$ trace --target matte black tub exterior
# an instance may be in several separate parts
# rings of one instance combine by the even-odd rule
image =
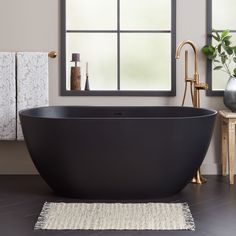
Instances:
[[[57,107],[45,107],[29,109],[20,111],[20,117],[27,146],[36,167],[40,174],[48,184],[57,194],[70,197],[100,199],[133,199],[156,198],[173,195],[184,188],[195,174],[205,157],[211,138],[214,126],[215,117],[217,112],[213,110],[202,109],[187,107],[86,107],[77,107],[59,106]]]

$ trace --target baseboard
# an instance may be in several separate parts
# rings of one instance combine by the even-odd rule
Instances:
[[[38,175],[38,172],[34,170],[5,170],[1,169],[0,171],[0,175]]]
[[[201,173],[207,175],[219,175],[221,173],[220,170],[221,166],[220,163],[203,163],[201,167]]]
[[[220,163],[203,163],[201,167],[201,173],[205,175],[217,175],[221,174],[221,167]],[[38,175],[38,174],[37,170],[33,169],[23,170],[8,170],[0,169],[0,175]]]

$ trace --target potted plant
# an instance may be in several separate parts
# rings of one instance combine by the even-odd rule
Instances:
[[[208,59],[212,61],[213,65],[213,70],[220,70],[228,74],[229,78],[224,93],[224,104],[230,109],[234,112],[236,112],[236,45],[233,45],[231,39],[232,35],[230,35],[230,31],[229,30],[225,30],[221,33],[216,32],[218,31],[213,31],[212,35],[211,36],[215,39],[216,43],[216,45],[210,44],[203,47],[201,51],[202,51],[204,55],[206,55]]]

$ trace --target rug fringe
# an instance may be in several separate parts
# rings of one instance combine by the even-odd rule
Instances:
[[[44,229],[45,224],[46,224],[49,213],[51,207],[50,206],[51,203],[49,202],[45,202],[43,206],[42,210],[34,227],[34,230],[39,230]]]
[[[183,208],[183,212],[186,224],[186,226],[187,230],[194,231],[195,231],[195,225],[194,220],[189,207],[188,203],[184,202],[186,203],[182,203]]]

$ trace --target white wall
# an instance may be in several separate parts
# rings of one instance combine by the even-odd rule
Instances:
[[[0,28],[1,32],[0,41],[0,51],[47,51],[56,50],[60,53],[59,45],[60,41],[59,31],[60,25],[59,4],[60,0],[0,0]],[[183,56],[177,63],[177,97],[167,97],[61,97],[59,94],[59,58],[50,60],[50,104],[55,105],[180,105],[183,91]],[[177,43],[183,40],[189,39],[195,42],[199,50],[205,44],[206,32],[206,15],[205,10],[206,0],[177,0]],[[24,142],[0,142],[0,174],[23,174],[36,173],[25,146]],[[219,164],[219,122],[217,122],[213,138],[202,168],[203,173],[213,174],[217,173],[217,168]],[[221,97],[206,97],[204,92],[202,92],[201,99],[202,107],[212,108],[218,110],[224,108]],[[204,83],[206,75],[205,64],[205,59],[200,54],[200,80]]]

